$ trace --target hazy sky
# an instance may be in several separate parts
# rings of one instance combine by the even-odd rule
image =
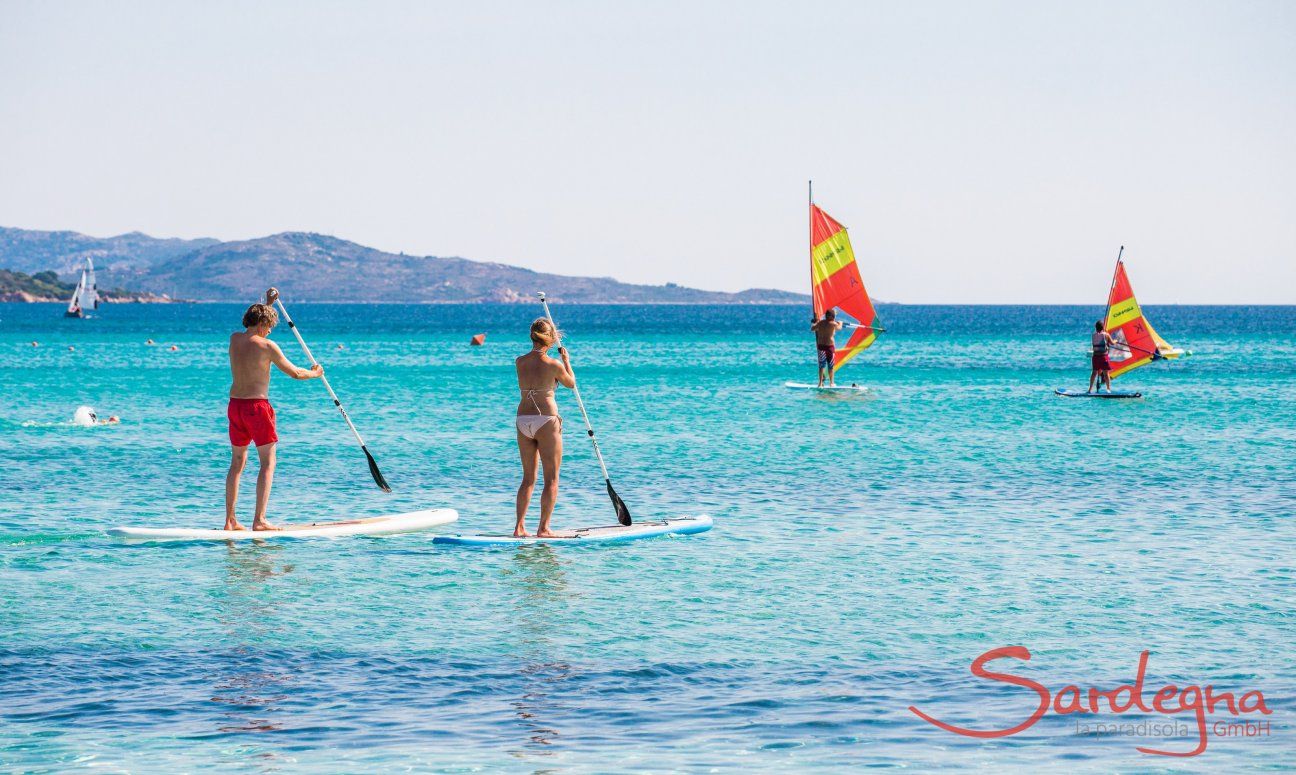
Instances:
[[[814,178],[817,201],[848,227],[872,295],[901,302],[1103,303],[1119,244],[1143,303],[1296,303],[1296,2],[634,2],[562,3],[412,2],[0,2],[0,225],[109,235],[137,229],[158,236],[245,238],[286,230],[320,231],[387,250],[498,261],[549,271],[730,290],[756,286],[808,290],[806,179]]]

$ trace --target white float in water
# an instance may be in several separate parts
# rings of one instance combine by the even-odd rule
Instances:
[[[73,424],[84,427],[94,427],[97,423],[97,416],[93,408],[88,406],[81,406],[76,409],[73,419]]]

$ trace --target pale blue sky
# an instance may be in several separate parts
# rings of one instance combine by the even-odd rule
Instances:
[[[158,236],[246,238],[284,230],[320,231],[388,250],[502,261],[542,270],[731,290],[754,286],[807,290],[805,180],[814,177],[818,202],[850,228],[867,285],[876,297],[905,302],[1103,303],[1119,244],[1143,303],[1296,303],[1296,2],[913,2],[775,3],[19,2],[0,0],[0,225],[113,234],[136,229]]]

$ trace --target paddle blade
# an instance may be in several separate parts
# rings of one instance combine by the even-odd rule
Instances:
[[[391,492],[391,488],[380,471],[375,460],[366,447],[361,446],[366,456],[371,474],[377,486],[385,492]]]
[[[610,480],[606,480],[607,491],[616,511],[619,523],[624,526],[630,526],[633,522],[628,508],[612,487]]]

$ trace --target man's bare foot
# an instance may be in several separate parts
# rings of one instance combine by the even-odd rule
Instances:
[[[536,537],[541,538],[556,538],[560,536],[546,529],[537,531]]]
[[[278,531],[283,529],[272,525],[263,520],[261,521],[254,522],[253,531]]]
[[[242,531],[247,529],[236,520],[227,520],[223,528],[222,529],[226,531]]]
[[[524,526],[520,526],[515,528],[513,535],[515,537],[521,538],[524,537],[530,537],[526,530]]]

